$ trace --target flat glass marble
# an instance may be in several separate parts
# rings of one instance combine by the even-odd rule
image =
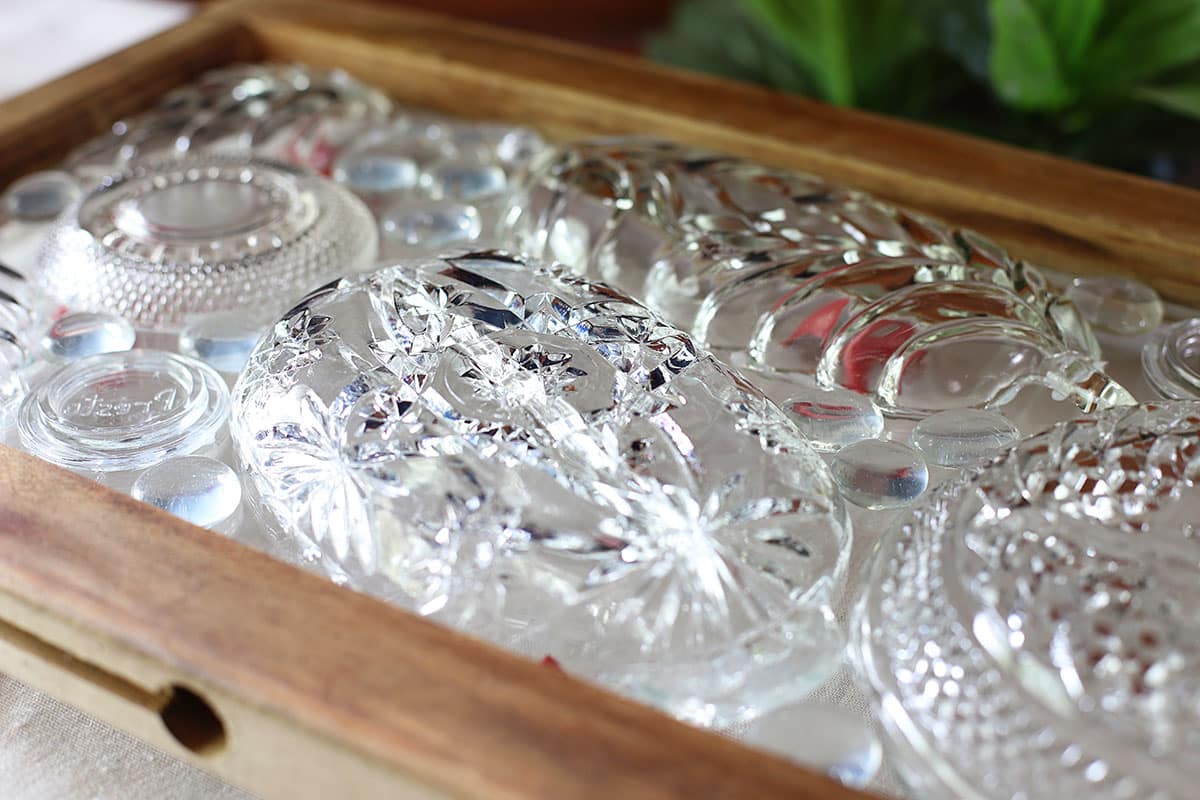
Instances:
[[[1017,427],[1001,414],[992,411],[973,409],[957,409],[937,413],[918,422],[911,433],[910,442],[929,462],[944,466],[964,466],[978,463],[997,454],[1015,443],[1020,437]]]
[[[430,165],[421,176],[421,188],[435,199],[447,198],[452,200],[472,202],[500,196],[507,190],[508,181],[505,169],[498,164],[474,159],[447,158]]]
[[[867,396],[839,389],[825,390],[815,387],[802,394],[793,395],[781,404],[784,409],[813,448],[821,452],[835,452],[843,447],[865,439],[873,439],[880,436],[884,429],[884,420],[879,410]]]
[[[1023,442],[981,472],[950,484],[903,512],[867,566],[864,595],[852,625],[854,653],[877,698],[894,755],[915,796],[935,799],[1016,797],[1192,798],[1200,781],[1200,765],[1191,756],[1200,746],[1200,645],[1200,536],[1200,402],[1161,402],[1066,422]]]
[[[530,129],[504,123],[472,122],[446,126],[443,136],[453,153],[461,157],[478,159],[487,161],[495,160],[510,167],[520,166],[527,162],[545,147],[545,142],[537,132]]]
[[[1065,294],[1095,328],[1126,336],[1137,336],[1152,331],[1160,325],[1163,319],[1163,304],[1156,292],[1150,287],[1133,279],[1113,277],[1081,277],[1073,280]]]
[[[883,747],[871,720],[861,712],[831,704],[814,702],[789,706],[750,721],[741,732],[741,738],[746,744],[769,751],[826,774],[851,787],[864,789],[874,778],[882,765]]]
[[[22,448],[48,461],[83,472],[122,472],[149,467],[173,455],[189,454],[214,444],[227,418],[230,397],[225,383],[212,368],[184,356],[151,349],[86,356],[54,370],[33,387],[20,408],[18,422]]]
[[[241,371],[254,347],[269,326],[258,309],[241,309],[241,310],[198,315],[189,319],[179,334],[179,348],[182,353],[202,361],[222,373],[235,375]]]
[[[134,348],[136,333],[129,321],[115,314],[86,312],[76,312],[62,316],[50,325],[42,339],[42,349],[54,360],[72,360],[101,353],[126,351]]]
[[[844,498],[853,504],[874,510],[898,508],[909,504],[922,494],[928,486],[928,469],[922,455],[906,445],[894,441],[865,440],[850,445],[837,452],[832,463],[832,474]]]
[[[1200,318],[1192,318],[1159,328],[1149,339],[1142,350],[1142,363],[1145,376],[1153,389],[1162,397],[1169,399],[1185,399],[1200,398]]]
[[[134,499],[153,505],[197,526],[215,529],[225,527],[239,510],[242,494],[240,483],[233,469],[219,460],[204,456],[182,456],[168,459],[149,468],[136,479],[130,492]]]
[[[779,409],[678,331],[607,287],[576,280],[536,262],[491,251],[400,264],[317,290],[279,321],[256,349],[236,386],[232,430],[240,458],[272,523],[288,538],[317,547],[349,583],[526,654],[554,657],[563,668],[702,724],[730,723],[798,698],[825,679],[840,661],[841,637],[828,606],[848,559],[849,525],[827,469]]]
[[[187,316],[260,304],[264,297],[283,305],[337,272],[366,267],[378,252],[375,222],[361,201],[331,182],[268,161],[210,154],[158,161],[142,161],[99,185],[54,226],[41,252],[41,283],[49,294],[72,309],[120,314],[141,329],[176,330]]]
[[[410,144],[385,141],[372,144],[368,143],[351,147],[339,157],[335,165],[333,175],[334,179],[356,193],[366,195],[387,195],[411,190],[417,186],[422,174],[422,164],[436,157],[435,152],[423,153]]]
[[[14,182],[5,192],[2,199],[4,208],[10,217],[24,221],[47,221],[55,218],[69,207],[80,195],[80,186],[70,174],[58,171],[35,172]]]
[[[388,206],[381,214],[380,227],[385,239],[415,250],[420,250],[430,254],[450,245],[473,242],[480,237],[483,228],[480,214],[474,206],[451,200],[432,200],[428,198],[410,197],[400,199]]]

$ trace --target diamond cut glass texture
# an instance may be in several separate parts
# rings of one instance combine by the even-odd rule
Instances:
[[[1037,788],[1038,796],[1106,798],[1194,798],[1200,770],[1192,755],[1200,745],[1200,625],[1197,583],[1200,550],[1200,402],[1178,402],[1107,411],[1094,418],[1061,424],[1024,442],[978,474],[917,503],[884,540],[866,576],[866,593],[857,612],[855,653],[878,696],[896,756],[920,796],[932,798],[1011,798]]]
[[[554,257],[591,278],[602,280],[638,298],[693,334],[699,343],[737,366],[779,378],[813,375],[826,389],[838,386],[870,395],[886,414],[917,417],[954,407],[990,407],[1009,403],[1026,385],[1039,385],[1085,409],[1133,403],[1128,393],[1099,370],[1099,350],[1086,322],[1069,302],[1052,292],[1040,274],[980,237],[804,173],[774,169],[652,140],[631,138],[600,140],[548,151],[535,159],[505,218],[504,232],[522,251]]]
[[[695,721],[715,724],[753,715],[803,695],[835,669],[842,648],[827,605],[844,572],[851,531],[826,468],[779,409],[676,329],[614,291],[499,252],[480,252],[438,260],[409,262],[326,286],[291,310],[256,349],[235,390],[234,438],[241,458],[276,526],[335,577],[532,656],[552,655],[564,667]]]

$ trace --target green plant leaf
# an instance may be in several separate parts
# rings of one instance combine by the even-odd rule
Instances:
[[[928,47],[928,38],[908,8],[908,0],[744,0],[747,10],[758,19],[765,33],[777,39],[819,87],[821,98],[839,105],[858,105],[863,98],[881,96],[890,84],[893,91],[898,79],[897,70]]]
[[[1045,21],[1039,14],[1040,3],[1035,0],[989,0],[993,37],[993,44],[989,62],[991,78],[995,91],[1006,103],[1027,111],[1057,111],[1067,106],[1076,99],[1076,93],[1065,78],[1054,41]]]
[[[1184,84],[1180,85],[1155,87],[1140,87],[1134,91],[1134,96],[1144,101],[1166,110],[1200,120],[1200,84]]]
[[[987,0],[909,0],[907,5],[915,19],[928,31],[939,48],[964,66],[968,73],[981,80],[988,80],[988,62],[991,46],[991,34]]]
[[[1094,38],[1106,10],[1106,0],[1041,0],[1042,13],[1049,23],[1051,33],[1056,45],[1060,67],[1068,74],[1075,75],[1083,68],[1085,56]]]
[[[656,61],[728,78],[759,83],[802,94],[814,94],[817,88],[791,57],[773,38],[764,36],[739,5],[725,0],[687,0],[676,5],[666,29],[648,38],[645,44],[645,52]]]
[[[1087,66],[1091,85],[1110,94],[1123,94],[1165,73],[1200,60],[1200,2],[1196,0],[1110,0],[1110,9],[1097,33],[1095,43],[1087,57]]]
[[[791,55],[804,66],[819,87],[824,98],[838,105],[853,105],[855,100],[853,77],[846,40],[845,21],[840,0],[748,0],[748,8],[764,22],[769,30],[777,34]]]

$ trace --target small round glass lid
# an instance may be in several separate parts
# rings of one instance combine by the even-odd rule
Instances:
[[[231,309],[271,298],[283,306],[337,271],[353,271],[369,264],[376,257],[377,237],[374,221],[361,202],[333,183],[272,161],[211,154],[143,162],[105,180],[66,214],[51,233],[42,254],[42,281],[51,295],[72,309],[118,313],[144,329],[174,329],[190,314]]]
[[[1032,786],[1044,797],[1194,798],[1200,766],[1192,756],[1200,745],[1200,615],[1200,401],[1153,403],[1065,423],[1024,441],[980,472],[918,502],[882,540],[863,584],[868,587],[857,611],[853,652],[881,702],[881,716],[917,796],[932,798],[1005,798],[1026,796]]]
[[[29,452],[54,463],[78,470],[100,472],[125,471],[146,468],[172,455],[189,454],[214,443],[228,414],[229,394],[225,382],[215,370],[199,361],[176,354],[151,349],[91,355],[73,362],[50,374],[34,387],[21,405],[18,422],[21,444]]]

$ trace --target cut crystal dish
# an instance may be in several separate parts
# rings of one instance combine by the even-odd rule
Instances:
[[[392,111],[392,102],[379,90],[361,83],[339,70],[319,70],[300,65],[240,64],[205,73],[199,81],[166,94],[154,109],[114,124],[110,132],[78,148],[67,158],[63,168],[88,183],[146,159],[197,154],[206,150],[245,156],[257,155],[328,174],[337,151],[363,128],[386,120]]]
[[[331,182],[268,160],[211,155],[141,162],[104,181],[68,211],[47,236],[40,257],[40,280],[47,293],[71,309],[120,313],[141,329],[177,329],[188,315],[260,305],[264,298],[284,305],[331,277],[368,266],[375,258],[378,240],[374,220],[359,200]]]
[[[1152,334],[1145,344],[1142,353],[1142,362],[1144,373],[1153,390],[1165,399],[1200,399],[1200,318],[1190,318],[1161,327]]]
[[[408,263],[332,283],[312,294],[281,319],[254,352],[234,391],[233,439],[246,472],[280,535],[338,579],[540,659],[548,655],[564,667],[696,722],[718,724],[748,717],[803,696],[832,671],[840,660],[841,640],[828,609],[845,569],[851,530],[828,471],[781,411],[743,380],[646,309],[601,285],[501,252],[479,252]]]
[[[518,249],[558,260],[593,279],[606,282],[646,302],[729,363],[776,378],[814,375],[822,388],[841,387],[867,394],[890,416],[919,417],[951,408],[1003,406],[1028,385],[1042,386],[1085,410],[1133,403],[1132,396],[1100,370],[1099,349],[1089,327],[1071,303],[1050,290],[1041,274],[982,238],[812,176],[695,151],[659,141],[633,138],[603,140],[550,150],[535,159],[506,216],[504,231]]]
[[[867,574],[854,626],[854,653],[875,693],[900,766],[920,798],[1005,798],[1037,796],[1108,798],[1194,798],[1200,770],[1191,755],[1200,745],[1200,624],[1197,585],[1200,551],[1200,402],[1167,402],[1116,410],[1057,426],[1026,441],[976,475],[918,502],[882,541]]]

